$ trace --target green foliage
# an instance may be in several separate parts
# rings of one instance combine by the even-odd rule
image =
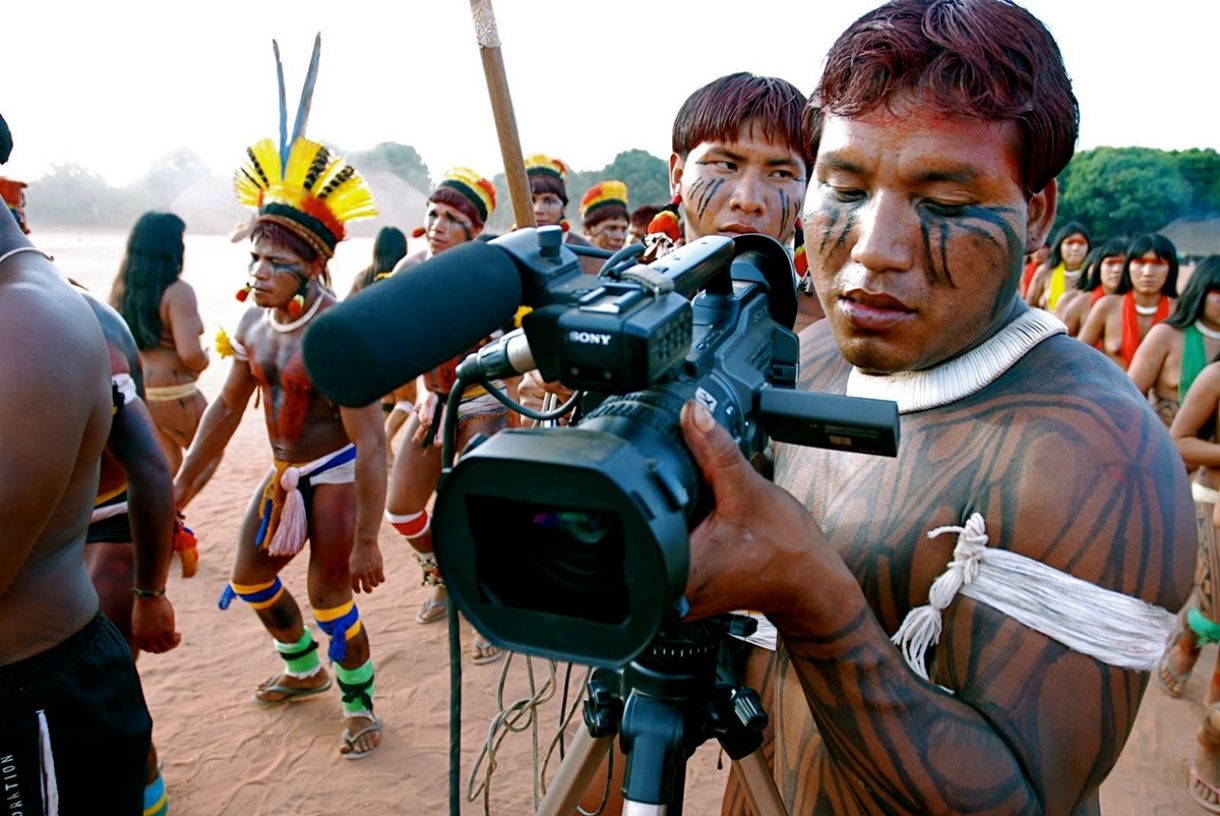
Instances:
[[[1195,216],[1204,216],[1220,213],[1220,153],[1213,149],[1192,148],[1184,151],[1175,151],[1170,154],[1176,161],[1180,173],[1191,189],[1191,199],[1188,212],[1182,215]]]
[[[375,173],[388,173],[401,179],[427,195],[431,191],[432,183],[428,168],[414,148],[410,146],[392,142],[382,142],[370,150],[355,152],[345,158],[365,176]]]
[[[634,149],[619,153],[599,174],[599,179],[617,178],[628,186],[629,208],[634,209],[647,204],[662,206],[670,200],[668,176],[668,166],[666,162],[641,149]]]
[[[111,187],[96,173],[75,164],[53,165],[51,172],[29,184],[27,191],[27,212],[31,225],[49,224],[79,226],[129,226],[132,219],[128,215],[133,208],[119,190]]]
[[[1089,227],[1095,242],[1117,235],[1133,236],[1158,230],[1179,217],[1208,215],[1220,211],[1220,156],[1213,150],[1166,151],[1139,147],[1102,147],[1077,154],[1059,178],[1060,188],[1058,224],[1075,219]]]

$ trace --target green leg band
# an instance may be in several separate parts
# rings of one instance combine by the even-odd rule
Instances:
[[[1196,608],[1191,608],[1187,615],[1188,626],[1197,637],[1197,645],[1201,648],[1210,643],[1220,643],[1220,626],[1207,618]]]
[[[371,658],[362,665],[354,669],[348,669],[339,664],[335,664],[334,668],[337,681],[341,691],[344,711],[350,714],[358,714],[373,711],[372,697],[374,693],[374,671],[373,662]]]
[[[275,647],[285,663],[288,672],[294,676],[307,676],[313,674],[322,666],[317,651],[319,646],[313,639],[308,627],[305,627],[302,637],[294,645],[275,641]]]

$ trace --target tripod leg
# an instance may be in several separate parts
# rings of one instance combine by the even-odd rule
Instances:
[[[756,816],[787,816],[787,811],[776,786],[771,770],[765,761],[761,751],[755,751],[742,759],[732,763],[732,768],[743,788]]]
[[[583,794],[614,742],[614,736],[593,738],[585,728],[578,728],[568,751],[535,816],[570,816],[575,810]]]

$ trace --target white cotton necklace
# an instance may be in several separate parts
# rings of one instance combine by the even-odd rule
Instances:
[[[26,252],[30,252],[38,254],[52,262],[52,257],[42,250],[36,247],[30,246],[21,246],[13,249],[0,255],[0,264],[12,257],[20,253]]]
[[[1041,309],[1033,309],[1023,313],[982,344],[968,352],[930,369],[882,375],[867,374],[853,367],[848,376],[846,396],[890,400],[898,403],[899,413],[911,413],[950,404],[981,390],[1010,368],[1032,348],[1049,337],[1066,332],[1066,326],[1057,318]]]
[[[285,333],[291,332],[308,323],[317,312],[322,302],[323,298],[320,292],[313,304],[300,318],[288,323],[281,323],[276,319],[274,309],[268,309],[265,314],[268,323],[272,329],[278,332]]]
[[[1137,303],[1136,302],[1135,307],[1137,314],[1144,316],[1150,316],[1155,315],[1159,307],[1159,303],[1149,306],[1143,306]]]
[[[1220,331],[1214,330],[1205,325],[1202,320],[1196,320],[1194,324],[1195,328],[1205,337],[1211,340],[1220,341]]]

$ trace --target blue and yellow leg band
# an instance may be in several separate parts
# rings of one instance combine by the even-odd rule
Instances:
[[[371,715],[373,708],[372,697],[374,693],[374,674],[372,658],[356,669],[347,669],[339,665],[334,666],[336,677],[342,696],[342,704],[346,716]]]
[[[326,609],[315,609],[315,618],[322,629],[331,638],[328,653],[330,660],[335,663],[341,663],[346,657],[346,648],[347,642],[357,636],[362,628],[358,610],[353,599],[337,607]]]
[[[278,576],[270,581],[264,583],[247,585],[231,583],[226,586],[219,599],[218,605],[221,610],[226,610],[235,597],[240,598],[256,610],[266,609],[278,602],[285,590]]]
[[[145,786],[143,796],[143,816],[166,816],[169,811],[167,794],[162,776],[158,773],[154,781]]]

